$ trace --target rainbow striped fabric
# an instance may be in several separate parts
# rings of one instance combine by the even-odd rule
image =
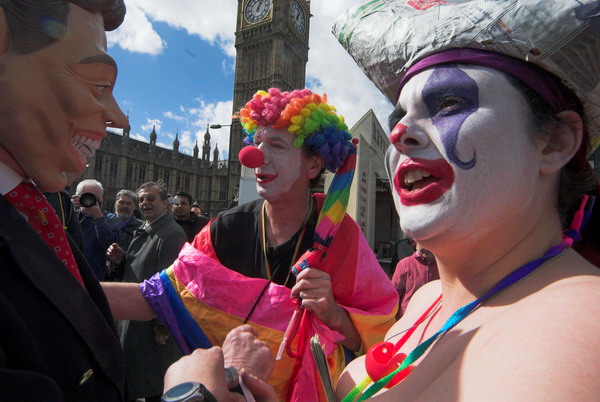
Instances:
[[[142,293],[157,315],[165,324],[184,352],[189,353],[196,348],[204,348],[222,344],[228,332],[241,324],[267,284],[265,279],[246,277],[221,265],[212,246],[209,223],[197,236],[193,245],[186,244],[172,266],[141,284]],[[320,213],[315,232],[315,244],[326,245],[326,258],[317,260],[313,267],[329,273],[335,299],[347,312],[361,338],[362,352],[381,340],[393,323],[398,304],[398,296],[389,279],[379,265],[362,232],[353,220],[345,214],[356,160],[356,150],[338,170],[324,201],[322,193],[315,196]],[[290,358],[286,353],[277,363],[269,383],[274,387],[281,400],[308,401],[325,400],[312,355],[308,349],[301,359]],[[275,356],[295,307],[291,298],[291,289],[271,283],[257,305],[249,323],[259,332],[259,338],[267,343]],[[305,314],[300,326],[307,331],[301,339],[307,339],[306,334],[318,334],[325,350],[332,378],[337,381],[345,365],[345,356],[340,342],[344,339],[342,335],[324,325],[312,314]],[[297,339],[290,344],[293,350],[299,350]]]
[[[208,225],[199,235],[199,242],[206,245],[200,250],[186,244],[172,266],[141,284],[142,291],[146,299],[185,352],[214,345],[221,345],[230,330],[241,324],[267,281],[263,279],[249,278],[228,269],[219,263],[210,242],[210,231]],[[375,258],[360,229],[352,219],[346,216],[342,222],[336,236],[329,248],[327,262],[318,268],[325,270],[330,274],[336,300],[348,313],[361,337],[363,350],[380,341],[393,323],[398,301],[397,293]],[[259,332],[259,338],[267,343],[275,355],[294,309],[288,288],[272,283],[254,311],[251,324]],[[315,318],[310,318],[325,347],[332,377],[337,380],[344,366],[344,353],[339,343],[343,338],[339,333],[330,330]],[[317,400],[323,397],[320,384],[311,358],[294,382],[299,382],[301,393],[296,397],[306,400]],[[285,398],[288,391],[294,360],[285,356],[277,364],[269,382],[276,390],[281,400]]]

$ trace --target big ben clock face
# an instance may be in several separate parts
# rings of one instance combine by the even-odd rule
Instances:
[[[257,23],[263,20],[267,15],[270,9],[271,5],[271,0],[248,0],[246,4],[245,11],[245,16],[246,20],[250,23]]]
[[[303,10],[299,3],[295,0],[292,0],[290,8],[290,19],[293,27],[299,34],[304,34],[305,30],[305,18]]]

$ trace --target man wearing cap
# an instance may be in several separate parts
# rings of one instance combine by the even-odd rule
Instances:
[[[338,20],[333,32],[396,108],[390,117],[390,143],[386,163],[403,232],[435,254],[441,280],[429,283],[416,292],[402,317],[387,334],[388,343],[377,345],[348,366],[338,383],[337,397],[346,401],[367,399],[377,394],[378,400],[506,400],[595,399],[600,392],[597,379],[600,374],[600,325],[595,318],[600,312],[600,271],[586,260],[600,250],[600,215],[599,207],[600,185],[586,157],[600,141],[600,70],[599,14],[597,1],[532,0],[471,1],[378,1],[355,7]],[[581,255],[570,247],[582,241],[584,251]]]
[[[53,209],[34,184],[42,191],[56,192],[67,185],[67,172],[81,172],[106,134],[106,127],[127,127],[127,119],[118,106],[112,93],[117,74],[116,62],[106,53],[106,30],[116,29],[123,20],[126,10],[122,1],[35,0],[29,1],[2,1],[0,17],[0,108],[2,116],[0,122],[0,401],[42,400],[47,401],[74,400],[124,401],[125,364],[108,304],[96,277],[80,251],[74,246]]]

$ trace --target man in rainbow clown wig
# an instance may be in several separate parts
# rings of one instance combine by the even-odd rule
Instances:
[[[351,159],[356,156],[356,149],[343,118],[327,100],[307,89],[284,92],[272,87],[268,92],[259,90],[239,113],[248,146],[240,152],[240,162],[254,170],[257,189],[260,199],[221,213],[197,235],[193,243],[185,246],[172,266],[136,288],[118,287],[107,291],[115,317],[137,319],[146,301],[167,326],[184,350],[222,344],[225,335],[233,328],[248,321],[258,333],[258,338],[268,343],[275,355],[294,311],[300,306],[311,314],[304,315],[297,330],[290,333],[286,350],[269,380],[281,400],[316,400],[323,397],[310,349],[306,347],[310,335],[317,332],[325,349],[332,378],[338,378],[345,364],[345,354],[360,353],[379,341],[392,323],[397,307],[397,294],[370,249],[358,225],[344,213],[346,205],[336,200],[329,212],[343,206],[341,217],[318,260],[311,259],[300,272],[292,270],[293,265],[315,244],[315,233],[321,233],[318,221],[329,205],[323,194],[310,194],[311,183],[317,182],[324,168],[339,174],[346,173]],[[352,175],[345,184],[329,191],[328,200],[335,196],[337,190],[348,192]],[[130,291],[128,303],[113,303]],[[139,299],[140,288],[145,299]]]
[[[375,0],[352,8],[336,22],[334,33],[375,84],[396,107],[390,117],[390,145],[386,159],[402,230],[435,254],[441,280],[427,284],[414,294],[403,316],[386,334],[386,343],[377,345],[347,367],[338,383],[337,397],[346,401],[369,399],[397,401],[433,400],[594,400],[600,395],[600,320],[600,272],[596,266],[600,247],[600,222],[597,198],[600,186],[587,158],[600,141],[600,1],[541,0],[420,0],[404,1]]]

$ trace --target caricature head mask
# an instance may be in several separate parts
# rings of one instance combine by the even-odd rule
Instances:
[[[0,3],[3,11],[0,59],[0,160],[22,176],[29,177],[44,190],[57,191],[67,184],[65,172],[81,172],[106,133],[106,126],[125,127],[127,119],[118,106],[112,94],[117,72],[116,63],[106,52],[106,30],[116,29],[123,20],[126,8],[121,0],[76,0],[71,2],[52,0],[35,0],[27,2],[6,0]]]

